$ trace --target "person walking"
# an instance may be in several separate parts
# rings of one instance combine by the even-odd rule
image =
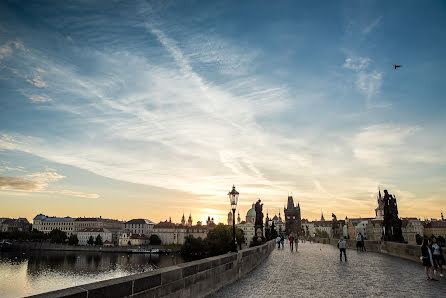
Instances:
[[[280,249],[280,243],[281,237],[279,236],[276,237],[276,242],[278,245],[278,249]]]
[[[427,239],[423,239],[423,241],[421,247],[421,252],[422,256],[421,257],[423,266],[425,267],[425,271],[427,279],[428,280],[436,280],[434,277],[433,268],[434,268],[432,256],[428,241]],[[432,276],[431,278],[429,272],[432,271]]]
[[[283,250],[284,247],[284,237],[285,236],[281,235],[280,243],[282,247]]]
[[[445,261],[444,256],[442,252],[441,246],[437,243],[437,241],[436,237],[432,237],[432,257],[435,267],[437,267],[440,273],[439,276],[444,278],[442,265],[443,265]]]
[[[361,235],[361,251],[366,251],[364,239],[364,235],[362,233]]]
[[[288,239],[289,241],[291,251],[293,251],[294,247],[294,238],[291,234]]]
[[[359,232],[356,239],[357,243],[356,241],[356,247],[357,251],[360,250],[361,246],[361,235]]]
[[[339,248],[340,252],[340,260],[342,263],[342,254],[344,254],[345,263],[346,261],[347,263],[346,250],[346,243],[345,239],[343,239],[341,238],[338,242],[337,247]]]

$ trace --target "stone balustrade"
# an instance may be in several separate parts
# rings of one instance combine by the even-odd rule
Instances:
[[[366,250],[369,251],[377,252],[415,261],[420,263],[421,250],[419,245],[415,245],[395,242],[383,241],[365,240],[364,243]],[[337,245],[339,239],[316,238],[316,242],[326,244]],[[347,248],[356,249],[356,240],[347,239]]]
[[[270,241],[262,245],[242,250],[237,252],[185,263],[156,270],[150,272],[112,279],[31,296],[32,297],[47,298],[64,297],[68,298],[123,297],[204,297],[237,280],[247,274],[265,260],[275,248],[275,241]]]

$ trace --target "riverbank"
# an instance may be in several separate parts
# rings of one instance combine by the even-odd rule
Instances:
[[[37,242],[17,241],[11,242],[13,250],[37,250],[60,251],[72,251],[95,252],[124,253],[142,253],[131,251],[141,248],[148,250],[156,249],[159,250],[159,253],[178,253],[180,250],[180,246],[175,246],[151,245],[138,247],[136,246],[129,246],[123,247],[115,246],[111,247],[103,246],[81,246],[77,245],[57,244],[46,242]]]

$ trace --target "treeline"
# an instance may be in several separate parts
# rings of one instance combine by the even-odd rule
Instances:
[[[184,243],[181,248],[181,254],[184,260],[189,261],[196,260],[208,257],[224,254],[230,251],[232,246],[233,231],[231,226],[227,226],[220,224],[213,229],[209,231],[205,239],[199,238],[195,238],[191,235],[186,237]],[[237,228],[236,231],[236,238],[240,248],[245,239],[242,230]]]
[[[57,229],[52,230],[51,232],[47,234],[43,232],[34,229],[31,231],[24,231],[4,232],[0,232],[0,240],[9,241],[30,241],[37,242],[48,241],[52,243],[67,243],[73,245],[78,245],[78,240],[77,235],[71,235],[69,238],[65,232]]]

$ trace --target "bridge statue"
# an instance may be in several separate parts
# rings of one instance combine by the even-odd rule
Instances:
[[[384,229],[383,234],[383,240],[388,241],[393,241],[400,242],[404,241],[402,233],[402,222],[400,218],[399,220],[398,213],[398,209],[396,199],[394,195],[389,194],[387,190],[384,190],[384,196],[383,200],[384,206],[384,219],[382,224]]]
[[[340,234],[340,224],[337,219],[336,215],[333,212],[332,214],[332,237],[335,239],[339,239],[341,235]]]
[[[254,245],[258,245],[264,242],[265,238],[263,234],[263,213],[262,208],[263,210],[263,204],[261,204],[261,200],[259,198],[255,205],[256,218],[255,221],[255,234],[253,238],[253,241]]]

